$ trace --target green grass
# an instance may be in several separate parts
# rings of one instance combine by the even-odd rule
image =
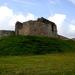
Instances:
[[[8,37],[4,37],[0,39],[0,75],[75,75],[75,41],[69,40],[63,40],[55,38],[44,37],[40,36],[10,36]]]
[[[38,54],[36,55],[40,54],[38,55],[43,54],[56,53],[71,52],[75,52],[75,41],[69,40],[63,40],[55,38],[51,38],[39,36],[8,36],[10,37],[5,37],[1,39],[0,40],[0,56],[4,56],[8,55],[6,56],[11,55],[35,55]]]
[[[62,54],[58,53],[60,54],[50,54],[42,55],[28,56],[7,56],[5,57],[6,56],[0,57],[0,75],[75,75],[75,53],[68,53]]]

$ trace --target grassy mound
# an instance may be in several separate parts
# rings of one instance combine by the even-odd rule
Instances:
[[[63,40],[55,38],[42,37],[40,36],[41,37],[35,36],[11,36],[4,38],[0,39],[0,55],[30,55],[35,54],[33,55],[38,54],[44,54],[51,53],[66,52],[75,52],[75,42],[71,40]]]

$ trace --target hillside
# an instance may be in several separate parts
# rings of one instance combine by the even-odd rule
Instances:
[[[10,37],[5,37],[1,39],[0,40],[0,55],[29,55],[42,54],[53,53],[57,53],[60,52],[58,53],[62,52],[60,53],[67,52],[75,52],[75,42],[71,40],[63,40],[55,38],[42,37],[40,36],[41,37],[35,36],[8,36]]]

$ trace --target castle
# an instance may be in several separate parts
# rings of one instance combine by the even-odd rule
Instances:
[[[44,36],[53,37],[57,37],[57,28],[55,24],[55,23],[52,22],[42,17],[41,18],[37,18],[39,19],[33,21],[31,20],[26,22],[20,23],[21,22],[16,22],[15,29],[15,34],[18,35],[33,35],[40,36],[38,35]]]
[[[42,17],[40,18],[39,18],[36,20],[32,21],[32,20],[26,22],[20,23],[22,22],[16,22],[15,27],[15,31],[14,31],[0,30],[0,36],[4,36],[17,35],[29,35],[42,36],[55,37],[59,36],[57,34],[57,28],[56,24]]]

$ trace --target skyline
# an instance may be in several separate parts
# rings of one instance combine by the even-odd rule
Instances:
[[[49,20],[54,22],[55,23],[56,23],[58,31],[58,34],[61,35],[71,38],[75,38],[75,12],[74,14],[75,10],[75,0],[10,0],[12,1],[6,0],[1,0],[0,3],[0,30],[14,30],[15,28],[15,22],[17,21],[24,22],[30,20],[35,20],[40,17],[43,17]]]

